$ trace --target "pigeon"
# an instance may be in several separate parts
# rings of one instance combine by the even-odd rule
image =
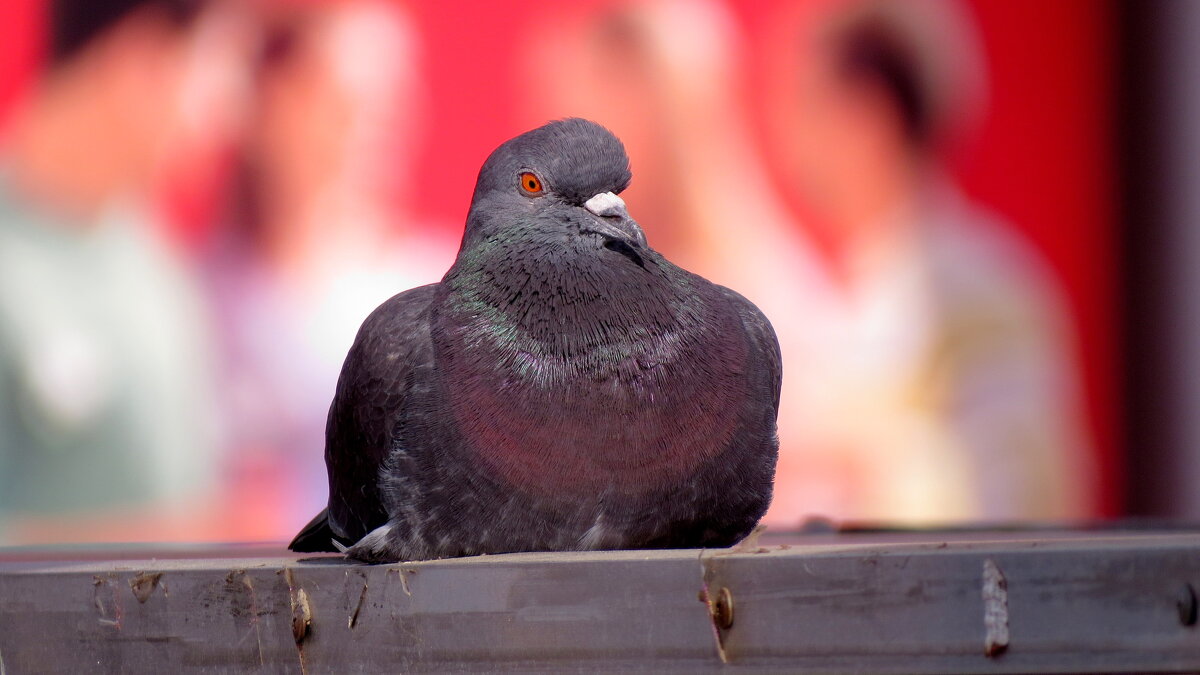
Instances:
[[[441,281],[397,294],[368,315],[347,355],[328,415],[325,452],[330,490],[328,505],[288,546],[297,552],[340,551],[352,560],[375,563],[529,551],[728,547],[751,533],[770,503],[778,452],[777,421],[782,372],[779,344],[768,319],[743,296],[674,265],[651,247],[619,195],[632,179],[623,143],[598,123],[574,117],[549,123],[504,142],[488,157],[478,176],[459,253]],[[741,223],[729,223],[729,236],[736,237]]]

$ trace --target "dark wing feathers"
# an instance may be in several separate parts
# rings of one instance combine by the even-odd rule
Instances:
[[[297,534],[288,546],[289,550],[296,552],[333,552],[337,549],[333,542],[336,540],[345,547],[346,542],[336,537],[330,527],[328,519],[328,509],[323,509]]]
[[[363,323],[344,363],[328,415],[325,453],[330,485],[330,498],[327,510],[327,530],[344,543],[354,543],[372,530],[386,523],[387,516],[378,488],[380,469],[390,450],[394,427],[404,407],[410,373],[425,359],[432,358],[429,334],[429,309],[438,285],[432,284],[401,292],[378,307]],[[292,542],[302,544],[325,535],[319,516]],[[334,550],[331,543],[324,550]]]
[[[778,339],[770,322],[757,306],[738,293],[726,287],[718,286],[723,295],[731,302],[737,310],[747,334],[750,350],[748,361],[764,370],[763,374],[769,390],[773,415],[777,416],[779,405],[782,380],[782,359]]]

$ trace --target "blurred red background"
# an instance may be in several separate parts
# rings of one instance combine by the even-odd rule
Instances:
[[[1083,0],[972,0],[966,4],[977,21],[985,52],[990,88],[988,104],[976,138],[952,157],[952,169],[968,194],[1006,217],[1038,247],[1064,285],[1075,320],[1083,362],[1088,425],[1101,465],[1104,516],[1122,512],[1121,415],[1117,386],[1120,358],[1117,282],[1120,262],[1116,248],[1116,183],[1114,157],[1114,12],[1109,4]],[[428,91],[427,130],[410,138],[418,143],[413,206],[421,220],[457,229],[464,218],[478,166],[495,145],[532,125],[523,115],[519,92],[528,91],[522,79],[537,71],[537,64],[522,63],[529,51],[523,48],[535,26],[537,8],[513,0],[404,4],[420,37],[422,77]],[[10,0],[0,4],[0,111],[7,109],[35,70],[42,41],[40,0]],[[786,1],[731,0],[729,4],[749,39],[743,76],[755,139],[763,156],[771,160],[771,144],[762,96],[753,95],[762,87],[770,54],[760,46]],[[210,207],[176,196],[168,209],[174,213],[180,241],[190,245],[206,239]],[[590,0],[578,4],[597,7],[614,4],[605,0]],[[795,205],[789,191],[781,189],[784,198]]]

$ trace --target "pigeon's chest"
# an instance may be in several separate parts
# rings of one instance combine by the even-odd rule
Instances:
[[[688,478],[698,465],[727,448],[736,428],[746,388],[744,373],[746,346],[741,332],[725,335],[702,322],[695,325],[595,324],[581,341],[558,340],[555,334],[534,338],[526,334],[509,334],[470,320],[445,333],[435,349],[443,390],[463,445],[496,473],[524,491],[545,495],[562,494],[575,490],[652,491]]]

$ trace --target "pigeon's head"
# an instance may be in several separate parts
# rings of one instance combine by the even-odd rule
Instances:
[[[599,239],[610,247],[630,249],[646,246],[645,234],[626,211],[624,201],[617,195],[627,187],[631,179],[628,157],[620,140],[599,124],[577,117],[549,123],[505,142],[490,155],[480,171],[467,224],[466,238],[501,236],[511,227],[536,228],[548,236],[575,235]]]

